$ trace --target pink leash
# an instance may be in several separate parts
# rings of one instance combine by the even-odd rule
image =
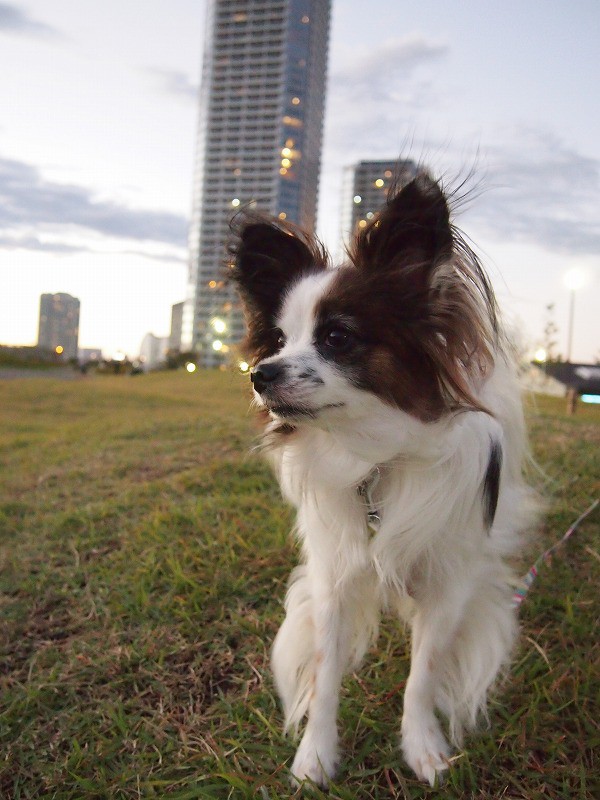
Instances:
[[[522,586],[516,588],[513,594],[513,606],[519,608],[526,596],[533,583],[538,575],[538,570],[542,563],[548,561],[552,553],[570,538],[582,520],[588,516],[598,505],[600,501],[596,499],[576,520],[568,529],[561,539],[548,549],[542,553],[522,579]]]

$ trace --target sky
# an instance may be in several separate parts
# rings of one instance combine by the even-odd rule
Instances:
[[[467,234],[490,274],[505,317],[525,353],[540,347],[549,320],[558,327],[556,352],[566,356],[571,302],[574,298],[572,361],[600,360],[600,108],[596,86],[600,68],[600,3],[594,0],[504,0],[500,3],[477,0],[333,0],[318,226],[319,235],[334,253],[339,249],[342,169],[361,160],[406,157],[419,161],[448,187],[468,196],[455,207],[455,222]],[[187,238],[206,4],[205,0],[0,0],[0,331],[0,344],[36,343],[40,293],[68,292],[81,300],[80,345],[137,355],[144,334],[169,335],[171,306],[185,297]],[[583,284],[572,296],[564,281],[574,269]]]

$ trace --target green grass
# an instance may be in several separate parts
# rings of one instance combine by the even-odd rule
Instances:
[[[0,798],[85,798],[290,798],[287,771],[294,745],[281,734],[281,719],[268,668],[268,651],[280,620],[287,577],[296,555],[287,535],[292,519],[265,464],[247,452],[257,432],[242,377],[223,373],[167,374],[135,377],[97,377],[65,382],[47,378],[0,382]],[[598,628],[599,512],[594,513],[542,572],[521,610],[523,633],[513,672],[492,706],[490,728],[469,740],[441,790],[431,790],[413,779],[398,754],[397,733],[408,663],[406,644],[398,624],[388,619],[362,671],[344,682],[341,722],[345,760],[332,798],[499,798],[531,800],[598,797],[600,769]],[[564,416],[564,402],[539,398],[529,411],[534,453],[546,476],[536,477],[549,501],[548,513],[524,566],[542,549],[555,541],[599,492],[600,409],[581,406],[577,417]]]

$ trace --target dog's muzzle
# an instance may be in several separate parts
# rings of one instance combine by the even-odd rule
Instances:
[[[257,393],[261,394],[274,385],[283,374],[284,370],[282,365],[275,363],[267,363],[265,364],[259,364],[251,373],[251,381]]]

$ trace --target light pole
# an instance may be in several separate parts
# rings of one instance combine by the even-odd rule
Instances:
[[[566,359],[567,363],[571,363],[574,319],[575,295],[576,291],[582,287],[585,282],[585,275],[581,269],[575,267],[566,272],[563,278],[563,282],[570,292],[568,326],[568,333]]]

